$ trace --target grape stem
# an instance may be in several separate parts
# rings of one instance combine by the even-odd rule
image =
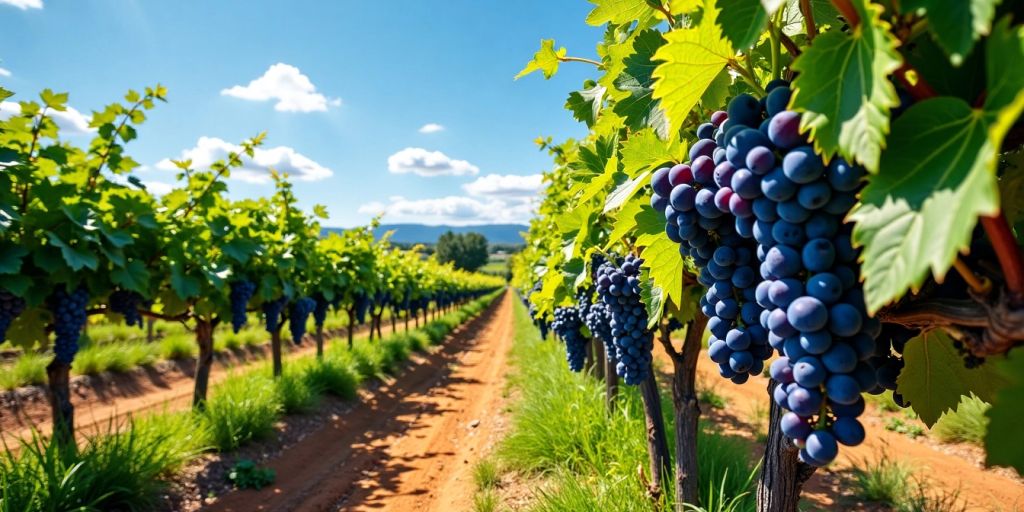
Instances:
[[[850,0],[832,0],[832,3],[851,27],[855,28],[860,22],[859,14],[852,4]]]
[[[810,0],[799,0],[799,9],[805,21],[806,33],[809,44],[817,34],[817,30]]]
[[[668,24],[670,32],[675,28],[675,18],[669,10],[659,1],[657,5],[656,9],[664,15]]]
[[[604,69],[604,65],[601,62],[591,59],[579,57],[565,56],[558,56],[558,60],[562,62],[580,62],[594,65],[600,69]]]
[[[781,31],[776,25],[774,19],[768,23],[768,31],[770,40],[771,54],[771,65],[772,79],[777,79],[781,77],[780,56],[780,43],[779,38]]]
[[[991,281],[983,277],[979,278],[961,258],[957,257],[954,261],[954,268],[967,283],[976,294],[984,295],[991,291],[992,285]]]
[[[754,76],[746,69],[736,61],[731,58],[728,63],[728,66],[734,71],[749,85],[762,96],[766,94],[764,90],[757,81],[756,76]]]

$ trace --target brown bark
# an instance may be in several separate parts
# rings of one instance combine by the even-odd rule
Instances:
[[[282,373],[282,349],[281,344],[280,325],[277,330],[271,333],[272,363],[273,361],[273,376],[276,378],[280,377]]]
[[[605,388],[606,394],[605,398],[607,411],[611,412],[615,410],[616,399],[618,392],[618,376],[616,368],[617,360],[612,357],[605,358]]]
[[[659,502],[663,489],[662,482],[671,474],[670,459],[667,442],[667,438],[660,398],[653,370],[640,385],[646,423],[647,441],[649,460],[649,470],[651,478],[648,491],[651,498],[655,503]]]
[[[155,324],[155,318],[151,317],[146,317],[147,332],[146,337],[147,343],[151,343],[155,341],[155,332],[154,328]]]
[[[671,358],[673,365],[672,389],[675,424],[675,469],[674,482],[677,511],[682,512],[685,504],[699,505],[699,491],[697,450],[700,410],[696,388],[696,375],[703,334],[707,321],[707,317],[698,312],[693,320],[687,323],[686,335],[680,351],[676,351],[671,342],[671,333],[667,327],[662,327],[660,341]]]
[[[213,324],[209,320],[197,319],[195,334],[199,351],[196,363],[194,389],[192,407],[198,410],[202,410],[206,401],[209,381],[209,377],[214,358],[213,335]]]
[[[799,462],[797,449],[784,435],[779,427],[779,421],[784,411],[770,398],[770,413],[768,435],[757,488],[757,511],[762,512],[797,512],[802,486],[812,476],[816,469],[812,466]],[[770,380],[768,386],[769,398],[778,382]]]
[[[354,307],[347,310],[348,315],[347,336],[348,346],[350,350],[353,348],[354,339],[355,318]]]
[[[74,446],[74,407],[70,398],[70,365],[54,359],[46,368],[48,378],[49,400],[51,405],[53,429],[53,439],[70,446]]]
[[[317,359],[323,359],[324,345],[323,324],[317,324],[315,333],[316,349]]]
[[[602,341],[596,338],[591,340],[591,344],[590,350],[593,355],[594,360],[593,369],[595,377],[600,380],[604,380],[606,367],[605,358],[605,349]]]

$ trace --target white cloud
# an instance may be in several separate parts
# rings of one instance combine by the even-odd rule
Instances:
[[[97,130],[89,127],[90,118],[84,115],[76,109],[72,107],[67,107],[63,112],[50,109],[46,110],[46,115],[54,120],[63,135],[82,135],[92,133]],[[21,107],[18,103],[9,101],[0,102],[0,120],[5,120],[21,113]]]
[[[242,167],[232,171],[232,178],[252,183],[265,183],[270,181],[269,167],[281,173],[286,173],[300,181],[316,181],[332,176],[332,171],[289,147],[279,146],[271,148],[256,148],[253,158],[242,155]],[[215,161],[227,158],[230,151],[241,152],[241,147],[218,138],[204,136],[199,139],[195,147],[183,151],[177,160],[191,159],[194,168],[207,168]],[[177,170],[169,158],[156,163],[157,168],[165,170]]]
[[[445,126],[435,123],[428,123],[420,127],[418,131],[424,134],[430,134],[440,132],[445,130]]]
[[[383,213],[386,222],[410,222],[428,224],[470,225],[496,223],[526,223],[533,216],[536,206],[534,201],[506,201],[494,199],[479,199],[463,196],[445,196],[447,197],[414,200],[401,197],[391,197],[389,203],[373,202],[360,206],[358,212],[362,214],[375,215]]]
[[[23,10],[32,9],[43,9],[43,0],[0,0],[0,4],[4,4],[12,6]]]
[[[544,187],[541,174],[527,175],[509,175],[490,174],[478,178],[473,182],[463,185],[463,189],[472,196],[502,197],[509,198],[529,198],[537,196]]]
[[[174,185],[162,182],[156,181],[144,181],[143,183],[149,193],[158,196],[162,196],[170,192],[174,189]]]
[[[475,174],[479,173],[479,168],[464,160],[453,159],[438,151],[431,151],[421,148],[413,148],[409,147],[402,150],[388,157],[388,168],[390,172],[398,174],[413,173],[423,176],[460,175]]]
[[[12,72],[4,68],[0,68],[0,77],[8,77],[12,76]]]
[[[341,100],[337,98],[329,98],[318,92],[311,80],[296,67],[283,63],[277,63],[270,66],[262,76],[253,80],[246,86],[236,85],[230,88],[221,90],[221,94],[247,100],[256,101],[276,100],[275,110],[285,112],[302,112],[325,111],[330,107],[336,107],[341,105]]]

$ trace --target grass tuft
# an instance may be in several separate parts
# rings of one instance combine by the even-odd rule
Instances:
[[[985,414],[991,405],[974,395],[963,397],[955,412],[945,412],[933,427],[932,432],[940,441],[948,443],[955,442],[966,442],[981,445],[987,432],[988,420]]]
[[[264,372],[254,371],[247,374],[229,377],[220,385],[216,387],[207,403],[203,416],[205,424],[209,430],[213,446],[222,451],[234,450],[246,442],[264,437],[273,431],[273,426],[283,409],[278,391],[271,378]]]
[[[482,459],[476,463],[473,469],[473,478],[477,490],[486,490],[495,488],[498,484],[500,480],[500,473],[497,465],[492,459]]]

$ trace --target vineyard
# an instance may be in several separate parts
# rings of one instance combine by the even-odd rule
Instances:
[[[1021,4],[1014,2],[871,2],[864,0],[778,2],[637,0],[597,2],[585,22],[604,28],[595,59],[577,56],[547,39],[517,78],[537,72],[549,80],[565,66],[589,66],[593,76],[569,94],[564,107],[589,130],[585,137],[557,142],[546,137],[536,142],[555,159],[545,194],[527,237],[527,248],[513,261],[514,280],[542,337],[552,335],[564,344],[569,369],[601,379],[608,414],[632,408],[634,385],[646,426],[646,463],[639,470],[648,503],[620,505],[620,509],[797,510],[807,481],[853,448],[872,441],[863,416],[868,404],[887,399],[931,428],[969,399],[984,402],[983,464],[1024,469],[1015,438],[1019,416],[1021,319],[1024,285],[1019,226],[1022,78],[1016,64],[1024,63]],[[698,368],[709,364],[725,386],[757,386],[768,424],[755,449],[761,461],[746,490],[715,469],[700,444],[709,442],[698,387]],[[584,473],[580,494],[594,496],[593,507],[613,506],[603,498],[617,489],[615,480]],[[954,510],[966,500],[924,493],[914,510]],[[663,407],[659,380],[666,383],[672,400]],[[667,431],[664,408],[671,407],[673,432]],[[664,379],[655,378],[659,365],[669,365]],[[968,503],[989,511],[996,504]]]
[[[155,116],[178,105],[163,84],[130,91],[75,125],[70,93],[19,89],[10,71],[0,67],[0,314],[0,512],[87,510],[402,510],[499,512],[715,512],[825,510],[959,511],[1024,509],[1024,451],[1017,439],[1024,407],[1024,57],[1024,2],[1010,0],[590,0],[579,26],[597,46],[566,48],[547,38],[512,81],[516,87],[552,87],[574,77],[563,104],[577,138],[554,126],[530,126],[547,172],[533,176],[488,174],[460,186],[469,195],[407,199],[403,187],[352,168],[347,183],[323,193],[301,183],[333,172],[287,146],[270,148],[286,172],[268,163],[267,132],[218,148],[214,159],[196,148],[149,166],[151,151],[170,131]],[[220,90],[234,101],[275,101],[274,114],[327,112],[343,103],[322,93],[294,66],[278,62],[256,81]],[[387,171],[430,191],[481,171],[468,161],[410,145],[387,158]],[[387,189],[388,201],[357,206],[367,225],[335,229],[335,211],[300,196],[357,201],[365,189]],[[464,49],[480,76],[501,65],[500,48],[465,24],[481,47]],[[473,226],[509,230],[524,211],[523,244],[489,242]],[[436,247],[395,241],[386,223],[440,234]],[[0,9],[43,10],[43,0],[0,0]],[[391,12],[395,30],[417,11],[407,4]],[[415,133],[440,140],[447,127],[431,121]],[[420,115],[382,86],[404,119]],[[429,222],[435,214],[454,222],[458,234]],[[550,17],[527,25],[555,31],[555,6]],[[150,181],[155,167],[174,176],[169,184]],[[319,146],[294,120],[285,129]],[[381,32],[379,53],[391,55],[390,34]],[[402,50],[412,54],[437,42],[423,39]],[[464,107],[477,92],[457,89]],[[376,141],[344,148],[376,151]],[[397,130],[376,137],[400,144]],[[417,102],[444,109],[446,98]]]

